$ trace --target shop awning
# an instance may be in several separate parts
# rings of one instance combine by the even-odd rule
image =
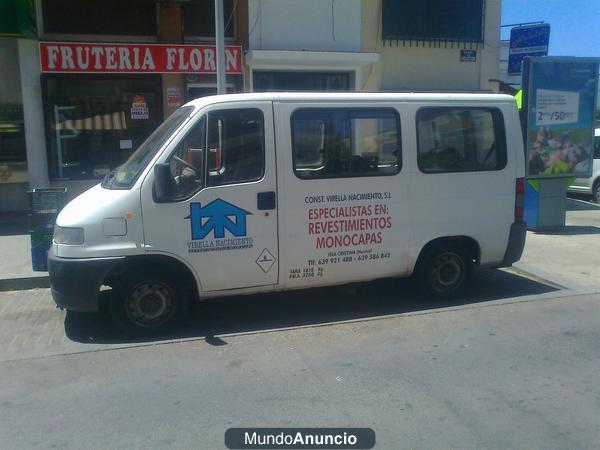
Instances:
[[[125,113],[123,110],[110,113],[93,115],[93,116],[74,118],[60,117],[60,121],[53,126],[54,130],[75,132],[86,131],[118,131],[127,129]]]
[[[37,34],[36,23],[35,4],[35,0],[2,0],[0,3],[0,36],[7,37],[22,37],[35,38]]]

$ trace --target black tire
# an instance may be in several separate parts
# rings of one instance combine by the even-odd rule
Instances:
[[[600,180],[597,180],[594,184],[592,189],[593,201],[597,203],[600,203]]]
[[[120,329],[128,334],[141,335],[151,335],[173,329],[181,323],[187,315],[189,307],[189,298],[188,293],[180,279],[167,272],[152,268],[133,272],[124,276],[112,290],[109,308],[113,320]]]
[[[459,292],[465,285],[471,276],[473,268],[473,257],[464,249],[457,245],[441,244],[430,248],[422,255],[417,265],[416,272],[416,276],[420,291],[429,297],[440,299],[450,298]]]

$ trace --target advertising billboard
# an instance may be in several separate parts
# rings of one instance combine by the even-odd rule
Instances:
[[[526,142],[528,177],[533,178],[564,177],[591,177],[592,163],[595,106],[598,81],[598,61],[584,58],[563,58],[545,57],[545,58],[528,58],[524,64],[529,64],[524,86],[527,86],[527,123]]]

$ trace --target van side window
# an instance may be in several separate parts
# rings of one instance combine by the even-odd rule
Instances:
[[[204,175],[204,150],[206,142],[206,118],[202,117],[185,136],[179,143],[169,159],[169,163],[173,186],[174,200],[182,199],[187,197],[198,190],[203,187]]]
[[[222,110],[209,113],[208,132],[208,171],[207,186],[213,186],[246,182],[259,180],[264,175],[264,120],[262,112],[258,109],[250,108],[246,109],[234,109]]]
[[[468,107],[463,108],[445,107],[421,108],[417,114],[418,162],[421,172],[428,173],[462,172],[500,170],[506,166],[506,155],[505,132],[502,114],[499,109]]]
[[[596,159],[600,159],[600,137],[595,137],[594,140],[594,147],[593,158]]]
[[[397,112],[391,108],[379,109],[299,109],[292,116],[292,144],[294,171],[300,179],[393,175],[399,172],[401,165],[400,122]]]

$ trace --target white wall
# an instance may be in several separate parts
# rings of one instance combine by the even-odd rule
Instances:
[[[381,37],[381,0],[363,0],[362,27],[362,52],[377,52],[381,54],[380,62],[372,67],[364,78],[363,90],[374,91],[382,90],[387,91],[429,91],[433,90],[446,91],[497,91],[498,84],[488,79],[498,79],[500,22],[500,0],[486,0],[486,15],[484,24],[485,43],[477,49],[477,62],[460,62],[460,48],[457,44],[430,48],[428,43],[410,46],[388,41],[384,47]]]
[[[269,50],[301,50],[324,51],[361,51],[361,0],[249,0],[249,33],[250,49]]]

